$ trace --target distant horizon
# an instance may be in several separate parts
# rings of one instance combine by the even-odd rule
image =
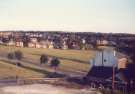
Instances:
[[[71,33],[69,32],[74,33],[95,33],[108,34],[130,34],[135,35],[135,33],[130,33],[126,32],[128,33],[118,32],[99,32],[85,31],[70,31],[64,30],[66,31],[58,30],[0,30],[0,32],[60,32]]]
[[[111,33],[126,33],[135,34],[135,0],[0,0],[0,31],[2,30],[6,31],[7,30],[22,30],[26,31],[30,30],[43,31],[63,31],[78,32],[76,31],[83,32],[90,32]]]

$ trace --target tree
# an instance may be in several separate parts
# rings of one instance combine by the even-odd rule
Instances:
[[[131,47],[119,47],[118,49],[119,51],[128,55],[132,61],[132,63],[127,64],[127,67],[125,71],[127,72],[124,74],[128,82],[127,85],[127,89],[129,93],[132,89],[134,92],[135,88],[134,85],[135,87],[135,51],[134,46],[129,46]],[[132,85],[131,83],[132,80]]]
[[[131,80],[132,78],[133,83],[132,87],[131,87],[133,92],[134,90],[135,92],[135,86],[134,88],[135,84],[135,49],[133,48],[131,57],[132,61],[132,63],[128,68],[130,69],[128,69],[130,73],[131,78],[130,76]]]
[[[14,53],[10,52],[9,54],[8,52],[7,58],[10,59],[14,59]]]
[[[16,64],[18,65],[16,66],[21,66],[23,65],[19,62],[23,57],[23,53],[22,52],[18,50],[19,51],[15,51],[14,54],[15,58],[18,60]]]
[[[49,65],[53,68],[54,68],[56,74],[57,69],[59,66],[60,62],[58,58],[54,57],[53,57],[51,61],[51,65]]]
[[[16,65],[19,66],[23,65],[20,63],[20,61],[23,57],[23,53],[22,52],[18,50],[18,51],[8,53],[7,56],[8,59],[17,59]]]
[[[18,50],[19,51],[15,51],[14,53],[15,57],[17,60],[21,60],[23,57],[23,53],[22,52]]]
[[[44,64],[48,62],[48,57],[44,54],[42,54],[40,58],[40,64]]]

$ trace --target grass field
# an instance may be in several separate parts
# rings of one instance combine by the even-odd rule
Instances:
[[[5,79],[16,78],[14,77],[18,76],[22,78],[33,77],[43,77],[44,75],[44,74],[37,72],[27,69],[18,67],[14,65],[6,63],[2,61],[0,61],[0,79]]]
[[[18,50],[22,51],[24,54],[29,55],[33,55],[33,57],[37,55],[46,54],[50,56],[54,56],[68,59],[78,60],[86,62],[88,62],[90,58],[94,56],[93,53],[96,51],[90,50],[85,51],[87,50],[67,50],[53,49],[45,49],[39,48],[41,49],[35,48],[24,48],[9,46],[4,46],[0,45],[0,51],[6,53],[4,52],[9,52],[13,51]]]
[[[89,51],[81,50],[68,50],[52,49],[46,49],[30,48],[23,48],[8,46],[4,46],[0,45],[0,55],[6,57],[8,52],[12,52],[18,50],[22,51],[24,55],[23,61],[26,61],[31,62],[37,64],[39,64],[39,59],[41,54],[45,54],[49,56],[50,57],[54,56],[60,58],[61,63],[59,69],[61,71],[72,72],[70,73],[75,72],[83,72],[87,73],[89,70],[90,66],[89,62],[90,58],[94,57],[95,51],[93,50],[87,50]],[[30,71],[31,76],[35,75],[37,74],[35,74],[31,72]],[[45,68],[47,68],[46,64],[44,67]],[[24,75],[22,71],[21,74],[22,75]],[[0,70],[1,72],[1,68]]]

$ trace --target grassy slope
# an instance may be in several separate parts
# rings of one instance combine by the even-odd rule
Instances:
[[[67,50],[51,49],[45,49],[29,48],[23,48],[7,46],[1,46],[0,44],[0,54],[3,55],[5,54],[5,56],[7,52],[9,52],[17,50],[21,50],[23,53],[25,58],[23,58],[31,62],[35,63],[39,63],[39,59],[41,54],[43,54],[43,53],[48,55],[50,56],[54,56],[62,58],[59,60],[61,61],[60,68],[58,68],[62,71],[73,72],[87,72],[89,70],[89,66],[90,66],[88,62],[89,62],[89,59],[93,57],[95,52],[95,51],[90,50],[86,51],[82,50]]]
[[[0,79],[13,78],[17,77],[15,76],[17,75],[22,78],[31,77],[43,77],[44,75],[44,74],[30,70],[29,69],[21,68],[11,64],[3,62],[4,61],[0,61]]]
[[[90,58],[94,57],[93,56],[94,51],[90,50],[87,51],[83,50],[67,50],[53,49],[45,49],[39,48],[41,49],[33,48],[25,48],[13,47],[9,46],[11,47],[7,46],[4,46],[0,45],[0,51],[3,52],[8,52],[16,50],[21,50],[24,54],[29,55],[33,55],[34,56],[42,54],[47,54],[47,55],[60,57],[70,59],[80,60],[81,61],[88,62]]]

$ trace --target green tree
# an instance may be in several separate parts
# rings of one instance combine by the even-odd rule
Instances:
[[[18,50],[19,51],[15,51],[14,54],[15,58],[18,60],[16,64],[18,66],[22,66],[22,63],[21,65],[20,61],[23,57],[23,53],[22,52]]]
[[[14,59],[14,53],[10,52],[9,54],[8,52],[7,58],[10,59]]]
[[[51,65],[50,65],[53,69],[54,67],[55,72],[55,74],[60,64],[60,60],[58,59],[59,58],[53,57],[51,61]]]
[[[21,60],[23,57],[23,53],[22,52],[18,50],[19,51],[15,51],[14,53],[15,57],[17,60]]]
[[[40,58],[40,64],[44,64],[48,62],[48,57],[44,54],[42,54]]]

